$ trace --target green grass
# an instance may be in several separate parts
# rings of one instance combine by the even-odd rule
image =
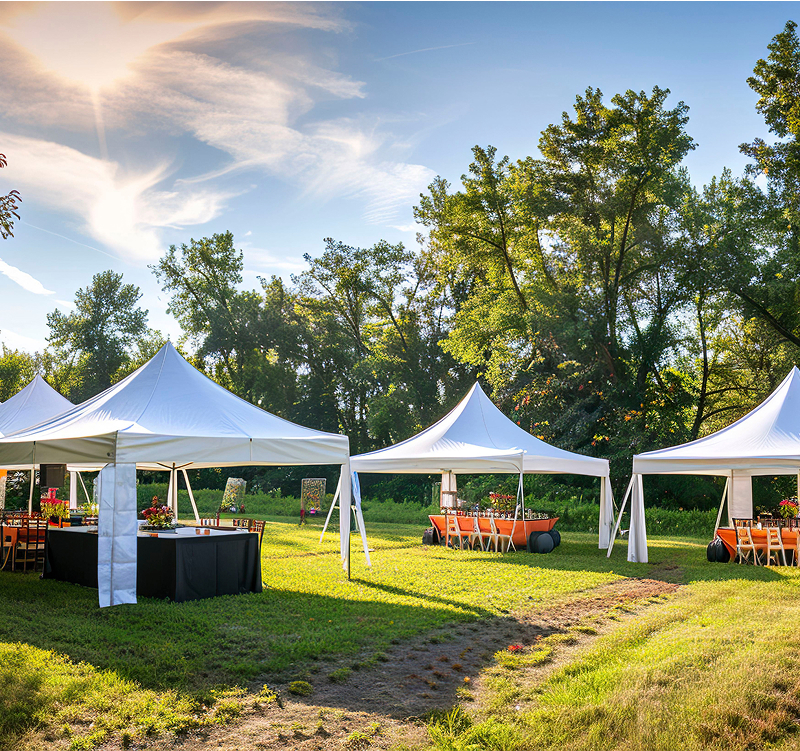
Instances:
[[[797,593],[796,572],[706,563],[704,540],[651,540],[649,566],[626,563],[623,543],[609,562],[591,534],[569,533],[554,552],[545,556],[522,553],[503,555],[420,546],[420,526],[370,525],[373,566],[367,569],[358,538],[353,539],[352,580],[347,582],[337,555],[338,538],[332,533],[319,545],[319,525],[305,527],[274,520],[266,527],[262,551],[264,593],[177,604],[143,599],[137,605],[98,609],[96,591],[27,575],[0,573],[0,747],[11,747],[29,731],[43,728],[50,734],[68,733],[74,748],[91,747],[110,735],[134,738],[150,733],[177,732],[206,723],[224,722],[241,710],[244,699],[235,692],[237,686],[258,690],[269,681],[305,680],[314,685],[318,665],[350,657],[360,665],[378,660],[394,641],[422,634],[435,641],[447,638],[447,626],[565,599],[623,577],[652,576],[689,582],[706,609],[738,596],[742,635],[750,622],[749,639],[759,636],[753,621],[756,595],[772,603],[769,592],[788,593],[773,599],[789,606],[789,593]],[[562,685],[554,682],[550,701],[541,700],[539,723],[563,715],[582,698],[562,693],[574,679],[565,675]],[[625,681],[609,667],[603,674],[602,685]],[[775,621],[773,637],[790,624],[788,613]],[[86,718],[102,714],[106,719],[90,728]],[[518,668],[546,659],[538,653]],[[679,612],[660,605],[657,612]],[[689,647],[698,636],[686,637]]]

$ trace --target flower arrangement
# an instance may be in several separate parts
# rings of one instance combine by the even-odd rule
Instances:
[[[782,500],[778,505],[778,512],[782,518],[794,518],[798,516],[798,512],[800,508],[797,497],[793,497]]]
[[[494,508],[501,511],[511,511],[515,506],[517,499],[515,495],[502,494],[493,492],[490,492],[489,496],[491,505]]]
[[[63,518],[67,518],[69,514],[68,502],[51,499],[43,499],[40,504],[41,514],[44,518],[54,517]]]
[[[220,511],[233,513],[244,512],[244,506],[243,501],[246,488],[246,481],[241,478],[228,478],[220,507]]]
[[[173,526],[173,511],[169,506],[160,504],[160,499],[155,495],[152,500],[152,505],[143,511],[142,515],[147,522],[146,527],[161,529],[169,528]]]
[[[88,516],[98,516],[99,512],[99,504],[92,502],[87,502],[79,507],[79,510]]]

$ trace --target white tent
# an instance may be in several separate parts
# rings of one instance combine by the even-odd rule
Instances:
[[[189,468],[254,465],[342,465],[341,490],[344,500],[340,536],[343,561],[349,548],[350,473],[348,437],[304,428],[268,413],[239,398],[203,375],[181,357],[169,342],[150,361],[112,387],[63,414],[31,428],[0,438],[0,466],[28,466],[45,463],[97,466],[105,465],[100,477],[100,540],[98,573],[101,605],[135,602],[136,570],[136,526],[135,468],[172,470]]]
[[[71,409],[74,405],[55,390],[38,373],[29,384],[16,394],[0,405],[0,437],[42,422]]]
[[[508,473],[577,474],[602,478],[600,500],[600,548],[608,547],[610,530],[613,519],[611,491],[608,460],[584,456],[554,447],[532,436],[504,415],[486,395],[476,382],[464,399],[447,415],[435,424],[413,437],[387,448],[352,457],[351,466],[354,471],[370,473]]]
[[[29,384],[16,394],[0,405],[0,437],[42,422],[73,408],[73,404],[49,385],[38,373]],[[28,511],[32,511],[32,505],[34,485],[33,480],[33,468],[31,467],[31,478]],[[75,476],[71,473],[70,478],[71,492],[75,483]]]
[[[798,486],[800,490],[800,371],[794,366],[789,374],[766,400],[742,418],[725,428],[707,436],[685,444],[636,455],[633,459],[633,474],[619,515],[631,495],[631,518],[628,561],[647,562],[647,551],[642,474],[714,475],[728,478],[717,518],[717,526],[727,497],[729,522],[734,518],[753,518],[751,476],[768,475],[798,475]]]

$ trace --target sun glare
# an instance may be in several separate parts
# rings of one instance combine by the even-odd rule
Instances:
[[[139,18],[126,21],[108,3],[50,3],[32,5],[30,11],[17,16],[5,29],[10,37],[37,58],[42,67],[72,82],[84,86],[95,93],[132,73],[131,64],[150,48],[176,38],[192,27],[193,23],[163,22]]]

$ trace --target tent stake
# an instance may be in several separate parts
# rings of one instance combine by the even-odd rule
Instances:
[[[610,540],[607,554],[607,558],[610,557],[621,521],[628,499],[631,494],[635,476],[633,474],[627,488],[612,535]]]

